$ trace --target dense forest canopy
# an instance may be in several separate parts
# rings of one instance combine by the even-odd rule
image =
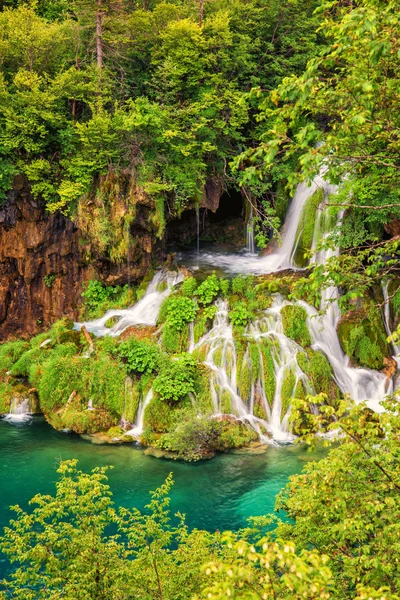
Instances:
[[[24,172],[31,182],[33,193],[44,197],[50,211],[61,209],[74,215],[81,197],[95,189],[100,177],[112,172],[118,177],[135,179],[157,206],[161,233],[164,211],[180,212],[186,204],[198,202],[207,179],[221,179],[224,185],[238,185],[230,169],[231,159],[256,141],[258,128],[253,107],[246,95],[253,86],[270,91],[288,74],[300,74],[315,50],[318,39],[312,2],[228,1],[224,0],[160,2],[102,1],[79,0],[75,2],[17,2],[6,4],[0,16],[2,69],[1,98],[2,194],[10,189],[13,173]]]

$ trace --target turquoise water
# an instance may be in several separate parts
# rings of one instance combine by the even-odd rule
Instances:
[[[193,464],[156,459],[145,455],[142,450],[132,445],[115,446],[109,445],[95,445],[73,434],[60,433],[54,430],[41,418],[36,418],[29,422],[16,424],[0,421],[0,532],[12,516],[9,506],[18,503],[25,509],[30,498],[37,493],[54,493],[54,483],[57,478],[56,468],[59,461],[72,458],[79,459],[80,468],[87,471],[96,466],[113,465],[113,469],[109,471],[109,481],[117,505],[142,508],[148,501],[148,491],[156,488],[162,483],[169,472],[173,471],[175,483],[171,493],[171,510],[185,512],[189,526],[211,530],[236,529],[245,525],[247,517],[272,512],[276,495],[286,483],[290,475],[300,472],[305,463],[313,458],[305,449],[297,446],[271,447],[263,455],[235,454],[222,454],[209,461]],[[0,577],[6,572],[8,564],[0,559]]]

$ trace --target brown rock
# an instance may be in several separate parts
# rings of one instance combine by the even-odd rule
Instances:
[[[33,198],[23,177],[18,176],[4,206],[0,207],[0,340],[13,336],[30,336],[47,327],[62,316],[77,320],[83,283],[90,279],[97,278],[108,284],[123,284],[143,278],[150,265],[151,238],[146,230],[137,229],[135,239],[146,237],[143,246],[148,251],[144,252],[139,242],[132,250],[129,262],[113,264],[107,256],[103,256],[93,249],[89,241],[81,242],[85,237],[71,220],[60,213],[48,214],[43,203]]]
[[[395,374],[397,370],[397,364],[396,360],[392,357],[384,357],[383,362],[385,366],[383,370],[382,368],[382,373],[385,374],[388,379],[391,379]]]

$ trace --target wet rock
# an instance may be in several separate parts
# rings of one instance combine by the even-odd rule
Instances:
[[[107,284],[122,284],[142,278],[150,267],[152,244],[152,239],[146,231],[140,230],[137,243],[130,251],[129,274],[127,261],[114,265],[107,256],[99,254],[72,221],[60,213],[49,214],[45,209],[44,203],[36,200],[31,195],[26,181],[22,176],[18,176],[4,206],[0,207],[0,341],[12,336],[28,337],[47,327],[63,315],[77,321],[83,284],[90,279],[99,279]]]

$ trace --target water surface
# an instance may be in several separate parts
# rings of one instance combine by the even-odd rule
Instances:
[[[175,483],[171,493],[171,510],[186,513],[188,526],[211,530],[235,529],[245,526],[248,516],[265,514],[273,511],[276,494],[286,483],[290,475],[300,472],[305,463],[315,457],[299,446],[270,447],[266,453],[261,455],[237,454],[222,454],[209,461],[192,464],[158,459],[145,455],[141,449],[133,445],[95,445],[77,435],[54,431],[42,418],[36,418],[28,422],[15,424],[0,420],[0,530],[4,527],[12,516],[9,506],[17,503],[25,509],[30,498],[38,493],[55,493],[54,484],[57,478],[56,468],[60,460],[77,458],[81,469],[90,470],[96,466],[113,465],[113,469],[109,471],[109,481],[117,505],[143,508],[149,499],[148,492],[162,484],[168,474],[173,471]],[[0,561],[0,577],[7,571],[8,565],[5,560]]]

